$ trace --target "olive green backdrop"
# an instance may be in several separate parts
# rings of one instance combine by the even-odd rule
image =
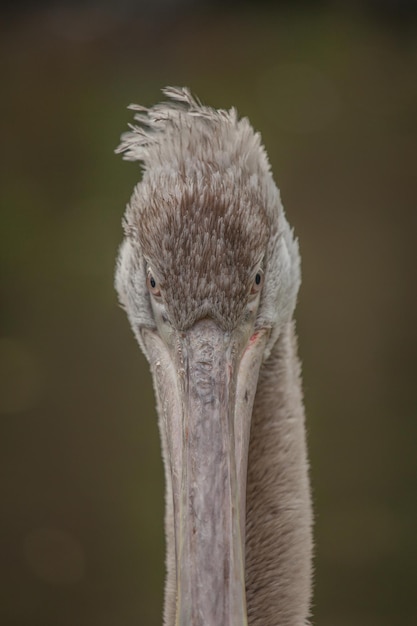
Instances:
[[[417,26],[411,14],[406,20],[382,19],[373,11],[348,10],[343,3],[325,3],[313,9],[306,3],[289,8],[235,5],[225,11],[167,4],[154,11],[113,10],[105,4],[94,7],[28,9],[3,15],[0,34],[1,78],[0,258],[1,262],[0,415],[0,622],[1,626],[155,626],[161,623],[163,579],[163,477],[152,388],[148,370],[111,285],[124,207],[141,173],[137,164],[126,164],[112,152],[132,116],[125,108],[130,102],[155,103],[164,84],[187,85],[206,103],[222,107],[236,106],[262,133],[289,218],[299,236],[303,260],[303,282],[297,313],[303,369],[316,523],[316,580],[314,623],[318,626],[409,626],[417,624],[416,271]]]

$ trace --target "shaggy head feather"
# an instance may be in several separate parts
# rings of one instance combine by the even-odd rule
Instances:
[[[123,135],[118,151],[123,153],[126,160],[139,160],[143,168],[143,179],[137,186],[127,209],[124,222],[126,241],[121,250],[116,282],[121,302],[126,308],[134,328],[138,325],[152,325],[152,317],[142,303],[150,298],[138,284],[132,284],[138,272],[143,283],[147,271],[151,270],[160,287],[168,318],[177,329],[185,330],[200,318],[211,315],[224,330],[234,328],[243,314],[256,272],[260,269],[266,273],[266,281],[273,268],[274,299],[260,307],[267,319],[261,322],[272,327],[276,317],[276,299],[280,290],[292,291],[291,297],[281,299],[292,311],[285,311],[285,318],[292,314],[299,282],[298,251],[284,216],[277,189],[273,181],[268,160],[259,135],[255,132],[246,118],[238,119],[236,111],[217,110],[202,105],[184,88],[168,88],[163,91],[171,101],[148,108],[132,105],[138,125]],[[279,267],[273,267],[272,256],[280,258]]]

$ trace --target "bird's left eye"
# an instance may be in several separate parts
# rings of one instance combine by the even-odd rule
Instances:
[[[257,294],[262,288],[264,279],[264,275],[262,271],[258,271],[255,276],[252,286],[251,291],[251,295],[253,294]]]
[[[160,288],[158,283],[153,275],[151,271],[148,271],[147,276],[147,287],[151,294],[157,297],[161,295]]]

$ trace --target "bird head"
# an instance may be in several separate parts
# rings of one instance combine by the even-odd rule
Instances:
[[[153,373],[165,453],[169,469],[173,502],[177,567],[177,626],[202,625],[209,626],[246,624],[244,577],[244,536],[247,457],[252,409],[261,363],[266,360],[284,325],[291,319],[300,282],[298,245],[289,227],[259,134],[255,132],[246,118],[239,119],[235,110],[216,110],[202,105],[186,89],[170,88],[163,90],[169,101],[148,109],[134,105],[136,123],[123,137],[118,149],[127,160],[140,161],[143,169],[142,179],[135,189],[124,218],[125,237],[120,250],[116,274],[116,290]]]

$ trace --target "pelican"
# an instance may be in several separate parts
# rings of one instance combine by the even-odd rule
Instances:
[[[115,282],[120,303],[125,310],[137,340],[150,365],[155,390],[166,482],[165,526],[167,551],[164,611],[164,626],[304,626],[309,623],[312,567],[312,519],[302,391],[293,314],[300,282],[300,260],[297,240],[288,224],[259,133],[254,131],[247,118],[239,118],[235,109],[217,110],[203,105],[185,88],[164,88],[168,101],[149,108],[131,104],[137,122],[123,135],[118,151],[128,160],[142,163],[142,181],[136,186],[124,217],[124,239],[119,251]]]

